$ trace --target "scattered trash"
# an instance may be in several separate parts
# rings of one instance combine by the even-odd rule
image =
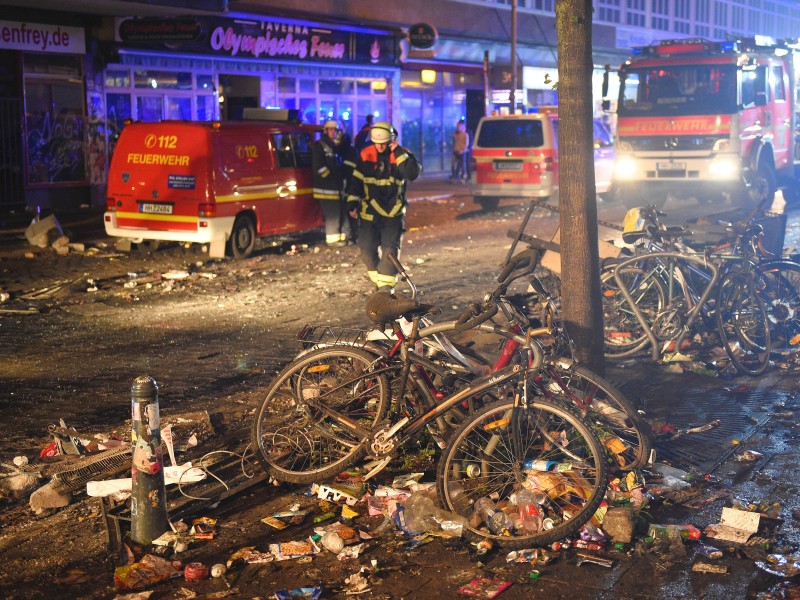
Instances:
[[[255,549],[255,545],[241,548],[233,553],[226,563],[226,567],[229,569],[233,568],[242,564],[260,564],[274,561],[275,557],[272,553],[262,552]]]
[[[692,572],[725,574],[728,573],[728,566],[719,564],[714,564],[699,562],[692,565]]]
[[[315,544],[314,539],[310,538],[307,540],[269,544],[269,550],[274,556],[276,561],[281,561],[314,555],[320,552],[320,548]]]
[[[335,554],[337,554],[343,550],[345,545],[344,541],[339,534],[334,531],[327,531],[322,537],[320,541],[321,545],[327,550]]]
[[[275,592],[274,596],[276,600],[317,600],[321,598],[323,589],[320,587],[303,587],[291,590],[280,590]]]
[[[506,589],[512,585],[512,582],[504,581],[496,579],[483,577],[474,579],[467,584],[458,589],[457,592],[460,594],[477,598],[487,599],[491,599],[495,598]]]
[[[210,571],[208,566],[200,562],[191,562],[184,567],[184,579],[187,581],[200,581],[208,578]]]
[[[770,554],[765,561],[755,561],[757,567],[764,571],[777,576],[789,578],[800,574],[800,554]]]
[[[757,532],[760,520],[760,514],[731,508],[723,507],[720,523],[707,526],[704,532],[706,536],[710,538],[739,543],[746,543],[751,536]]]
[[[715,547],[707,545],[700,545],[696,547],[696,552],[700,555],[710,559],[720,559],[723,555],[722,551]]]
[[[114,574],[114,583],[118,589],[134,591],[143,589],[155,583],[171,578],[178,577],[182,574],[181,563],[177,561],[173,562],[148,553],[138,562],[116,568]]]
[[[758,460],[763,457],[762,453],[752,450],[746,450],[737,456],[735,460],[741,462],[745,462],[754,461]]]
[[[673,536],[675,531],[683,540],[699,540],[702,532],[698,528],[693,525],[689,524],[678,525],[674,524],[650,524],[647,535],[655,540],[664,540]]]
[[[196,540],[209,540],[214,539],[217,520],[209,517],[200,517],[193,520],[190,532]]]
[[[586,563],[595,564],[608,568],[612,568],[614,563],[613,559],[609,559],[601,557],[583,553],[577,553],[577,559],[576,563],[578,567]]]

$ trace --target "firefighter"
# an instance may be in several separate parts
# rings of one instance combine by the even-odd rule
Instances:
[[[397,280],[396,269],[388,257],[391,253],[398,258],[404,229],[404,219],[407,203],[405,195],[407,182],[415,180],[423,169],[412,153],[398,144],[396,131],[389,122],[376,122],[370,131],[371,145],[361,150],[358,162],[349,183],[347,200],[351,216],[360,216],[359,242],[362,258],[367,267],[369,277],[379,291],[392,293]]]
[[[344,185],[342,162],[337,146],[338,122],[329,119],[323,125],[323,135],[312,146],[313,192],[314,198],[320,201],[325,220],[326,245],[333,247],[346,245],[349,232],[349,222],[347,218],[345,199],[343,195]]]

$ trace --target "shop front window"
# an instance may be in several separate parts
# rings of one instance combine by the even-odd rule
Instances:
[[[210,121],[214,120],[216,115],[215,108],[218,103],[215,96],[197,96],[196,101],[197,105],[196,120],[201,121]]]
[[[193,86],[192,81],[192,74],[188,72],[154,71],[146,70],[148,71],[134,71],[134,87],[139,88],[163,89],[182,90],[192,90]]]
[[[161,96],[141,96],[136,98],[137,108],[137,120],[148,122],[156,122],[161,120],[163,115],[163,100]]]
[[[187,121],[191,120],[191,98],[187,97],[177,97],[167,96],[167,112],[166,119],[183,120]]]
[[[25,136],[27,148],[27,180],[29,184],[41,184],[71,182],[85,182],[87,178],[85,159],[85,131],[86,108],[80,57],[44,57],[40,55],[26,55],[24,59],[25,123]]]

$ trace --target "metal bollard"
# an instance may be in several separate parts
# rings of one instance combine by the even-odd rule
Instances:
[[[167,530],[167,512],[160,430],[160,421],[158,401],[158,388],[155,380],[148,376],[140,376],[134,381],[131,390],[132,426],[132,463],[131,538],[134,543],[148,545]]]

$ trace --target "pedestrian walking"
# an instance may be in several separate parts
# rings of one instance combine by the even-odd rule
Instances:
[[[374,118],[372,114],[367,114],[365,120],[367,120],[357,134],[354,143],[356,151],[359,152],[372,143],[370,137],[370,132],[373,126],[373,122]]]
[[[422,170],[421,164],[412,153],[398,143],[396,130],[389,122],[376,122],[370,132],[371,145],[362,150],[348,188],[348,206],[353,214],[357,212],[360,219],[359,244],[363,261],[366,265],[369,277],[379,291],[392,293],[397,280],[397,272],[388,255],[399,257],[407,203],[406,196],[407,183],[416,179]]]
[[[313,193],[314,198],[320,201],[325,220],[326,245],[331,246],[346,246],[349,230],[349,224],[344,194],[344,176],[341,157],[338,151],[337,136],[339,128],[337,121],[329,120],[323,124],[323,133],[320,139],[312,144]]]
[[[460,120],[456,126],[456,130],[452,136],[452,147],[451,170],[450,182],[454,183],[459,181],[464,182],[467,178],[467,166],[466,162],[467,156],[467,150],[469,146],[469,137],[466,130],[466,121]]]

